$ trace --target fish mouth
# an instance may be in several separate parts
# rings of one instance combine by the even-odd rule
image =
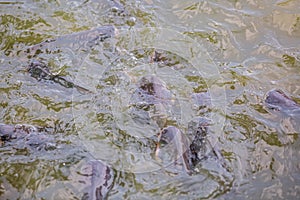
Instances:
[[[281,90],[277,89],[273,89],[266,94],[265,103],[266,107],[270,109],[278,111],[280,110],[289,109],[293,109],[298,106],[297,105],[296,102],[289,97]]]

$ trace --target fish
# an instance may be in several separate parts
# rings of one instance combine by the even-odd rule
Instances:
[[[113,186],[114,177],[114,173],[112,169],[110,167],[100,160],[90,160],[83,168],[81,171],[81,174],[87,177],[86,187],[88,188],[88,192],[87,192],[83,195],[82,200],[102,200],[107,199],[109,193]]]
[[[300,105],[290,97],[287,95],[281,90],[277,89],[274,89],[267,92],[266,97],[264,102],[266,107],[270,110],[270,112],[277,115],[281,117],[281,119],[288,119],[291,123],[295,131],[299,132],[300,134]]]
[[[174,126],[169,126],[161,130],[158,136],[158,143],[156,151],[156,156],[159,157],[160,151],[162,151],[166,148],[161,144],[165,144],[168,148],[171,147],[170,149],[173,159],[172,163],[176,165],[181,165],[184,172],[185,172],[190,175],[192,174],[193,170],[193,166],[191,161],[191,157],[192,153],[190,149],[190,144],[188,138],[183,134],[181,130]]]
[[[93,94],[93,92],[83,87],[76,84],[71,81],[67,80],[61,76],[52,74],[49,69],[48,66],[43,63],[38,61],[33,61],[28,67],[27,65],[27,70],[31,76],[38,80],[38,81],[43,80],[48,80],[57,83],[66,88],[74,88],[78,90],[78,92],[82,93],[83,94]]]
[[[138,81],[136,90],[132,94],[130,102],[131,106],[131,116],[135,122],[141,123],[147,123],[149,124],[152,119],[160,129],[164,127],[166,123],[169,113],[172,112],[173,100],[172,101],[173,96],[171,92],[167,87],[166,83],[156,76],[154,75],[148,75],[144,76]]]

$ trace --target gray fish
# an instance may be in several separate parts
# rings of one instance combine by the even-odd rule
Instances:
[[[39,54],[44,53],[48,53],[46,54],[52,53],[59,52],[61,47],[65,48],[68,47],[74,49],[72,50],[80,49],[84,51],[88,50],[99,42],[101,42],[115,35],[117,31],[114,26],[109,25],[100,27],[90,30],[80,32],[67,35],[61,36],[55,39],[51,39],[32,46],[26,49],[23,53],[29,58],[35,57]],[[87,93],[92,93],[92,92],[80,86],[73,83],[58,75],[55,75],[51,73],[48,66],[38,61],[33,61],[26,67],[31,76],[39,80],[50,80],[55,82],[67,88],[76,88],[79,92],[84,94]]]
[[[52,74],[47,66],[41,62],[35,61],[36,62],[32,62],[27,68],[27,70],[30,74],[33,77],[40,81],[41,80],[49,80],[59,84],[64,87],[69,88],[73,88],[77,89],[79,93],[86,94],[93,93],[93,92],[87,89],[73,83],[74,82],[69,81],[62,77],[61,76]]]
[[[81,173],[86,176],[87,176],[89,180],[87,184],[88,189],[88,193],[85,193],[81,200],[100,200],[107,199],[107,196],[109,192],[112,188],[113,186],[114,174],[112,169],[101,161],[99,160],[91,160],[86,164]]]
[[[284,93],[283,91],[276,89],[269,91],[266,96],[265,102],[268,108],[275,110],[277,110],[282,112],[286,112],[287,114],[296,110],[298,110],[300,109],[300,105],[298,104]]]
[[[91,47],[99,42],[103,42],[105,40],[114,36],[117,32],[116,28],[115,27],[111,25],[106,25],[108,26],[103,26],[95,28],[95,29],[78,32],[61,36],[54,39],[49,39],[45,41],[27,48],[24,52],[29,58],[38,54],[43,53],[48,53],[57,51],[62,47],[69,47],[73,49]]]
[[[189,122],[188,127],[188,132],[189,134],[193,139],[190,145],[191,155],[191,161],[193,165],[194,166],[204,158],[205,160],[208,149],[209,149],[207,141],[208,127],[211,123],[208,119],[200,117],[195,118]]]
[[[289,118],[294,128],[297,132],[300,132],[300,105],[288,96],[282,91],[277,89],[276,89],[269,91],[266,95],[265,104],[267,108],[271,110],[271,112],[281,116],[285,118]]]
[[[64,150],[64,148],[72,148],[75,150],[71,156],[75,156],[77,152],[74,147],[70,146],[61,148],[62,143],[58,147],[57,143],[63,142],[56,139],[53,135],[49,133],[43,128],[25,124],[15,125],[0,124],[0,141],[1,147],[6,147],[6,150],[11,149],[24,149],[29,151],[27,155],[42,155],[40,154],[35,154],[40,152],[44,155],[49,150],[51,156],[56,155],[53,159],[63,159],[71,155],[69,154],[63,154],[66,152],[56,151],[53,150]],[[74,177],[69,177],[72,183],[77,187],[79,182],[84,188],[84,190],[82,190],[78,187],[78,190],[83,194],[82,199],[85,200],[99,200],[106,199],[109,192],[113,186],[114,177],[114,173],[112,169],[106,164],[99,160],[92,160],[91,156],[87,154],[83,162],[83,167],[80,173],[76,173]],[[58,157],[61,155],[62,157]]]
[[[32,151],[48,150],[52,150],[56,148],[56,144],[54,140],[54,138],[49,135],[47,135],[46,130],[41,127],[31,126],[33,125],[22,124],[12,125],[4,124],[0,124],[0,140],[3,145],[9,145],[14,146],[15,149],[29,149]]]
[[[157,127],[163,128],[166,122],[169,112],[172,112],[172,108],[173,104],[172,99],[173,96],[171,92],[163,81],[154,75],[148,75],[143,77],[139,80],[137,84],[137,88],[132,95],[130,100],[132,108],[131,113],[132,118],[137,122],[142,123],[149,123],[150,125],[150,120],[152,120],[159,126]]]
[[[162,144],[166,144],[167,148],[171,147],[170,149],[174,159],[172,163],[176,165],[182,165],[183,169],[187,174],[191,174],[192,172],[192,167],[191,156],[192,154],[190,150],[190,146],[188,138],[177,128],[173,126],[168,126],[161,131],[158,137],[158,146],[156,151],[156,155],[159,156],[160,151],[163,151],[165,147],[163,149]]]
[[[138,87],[134,94],[135,96],[134,97],[135,101],[148,103],[148,104],[169,103],[172,99],[172,93],[167,88],[166,83],[165,83],[160,79],[154,75],[148,75],[143,77],[139,80],[137,85]]]

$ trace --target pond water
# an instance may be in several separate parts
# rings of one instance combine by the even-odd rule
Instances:
[[[121,0],[29,1],[0,1],[0,106],[1,124],[28,124],[49,129],[49,137],[58,145],[57,149],[29,149],[18,143],[9,145],[0,142],[0,199],[82,199],[81,186],[76,178],[84,163],[91,159],[98,159],[109,165],[114,171],[113,185],[107,199],[296,199],[300,194],[300,175],[299,116],[279,114],[266,108],[264,101],[269,90],[280,89],[300,104],[300,2],[296,0],[246,0],[206,1],[152,0],[134,1]],[[174,161],[165,154],[157,160],[157,135],[164,126],[175,126],[188,136],[188,123],[198,117],[204,117],[210,120],[207,138],[209,145],[222,156],[208,157],[195,166],[194,174],[187,174],[183,170],[171,168]],[[170,92],[168,101],[145,109],[145,102],[138,102],[134,95],[142,77],[155,76]],[[37,80],[26,71],[31,62],[41,62],[48,66],[52,74],[58,75],[75,84],[74,89],[50,80]],[[99,33],[105,25],[113,25],[115,32],[110,38],[100,38]],[[199,94],[200,103],[194,100],[195,94]]]

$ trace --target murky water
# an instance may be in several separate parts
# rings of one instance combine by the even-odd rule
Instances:
[[[140,1],[77,1],[0,1],[0,62],[1,72],[0,86],[1,124],[28,124],[49,128],[49,137],[58,144],[58,148],[45,150],[29,149],[22,146],[22,141],[9,145],[1,142],[0,153],[0,199],[82,199],[84,186],[78,179],[78,174],[85,162],[91,159],[102,160],[114,169],[114,185],[108,196],[110,199],[296,199],[300,194],[300,180],[299,121],[291,122],[293,116],[279,115],[267,109],[264,105],[265,94],[273,88],[281,89],[299,103],[300,99],[300,5],[298,0],[276,1],[177,1],[173,0],[161,1],[150,0]],[[156,155],[157,135],[164,126],[175,126],[189,137],[188,123],[198,116],[212,120],[208,134],[208,142],[223,157],[209,157],[198,164],[193,174],[189,175],[172,165],[173,161],[166,153],[160,161]],[[161,80],[170,92],[170,100],[166,103],[144,108],[150,116],[143,111],[136,112],[134,92],[143,76],[153,75]],[[37,61],[46,64],[52,73],[59,75],[90,91],[86,93],[46,80],[35,80],[26,70],[26,66]],[[117,30],[115,35],[103,40],[88,31],[104,25],[114,25]],[[199,107],[193,98],[193,93],[206,94]]]

